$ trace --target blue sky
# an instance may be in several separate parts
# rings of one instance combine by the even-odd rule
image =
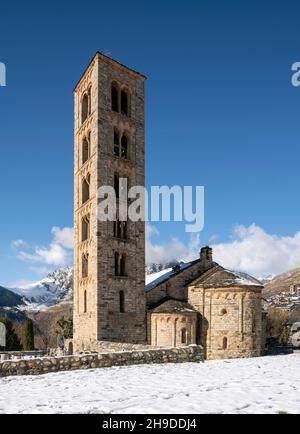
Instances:
[[[0,161],[0,184],[2,204],[0,232],[0,284],[11,285],[21,281],[33,281],[43,276],[45,272],[72,261],[68,229],[73,223],[73,88],[88,63],[97,50],[110,52],[113,58],[147,75],[146,92],[146,171],[147,185],[205,185],[205,227],[199,238],[191,240],[182,223],[156,224],[149,242],[152,254],[157,252],[159,260],[172,248],[182,257],[190,250],[195,253],[200,244],[215,243],[217,256],[227,264],[256,274],[281,271],[286,268],[300,264],[299,217],[300,206],[298,198],[299,185],[300,89],[291,85],[291,64],[300,60],[299,14],[300,6],[296,1],[243,2],[233,1],[122,1],[107,2],[86,0],[84,4],[64,2],[7,2],[1,5],[0,30],[0,60],[7,66],[7,87],[0,87],[0,139],[2,155]],[[270,263],[262,256],[277,251]],[[282,265],[282,256],[288,257]]]

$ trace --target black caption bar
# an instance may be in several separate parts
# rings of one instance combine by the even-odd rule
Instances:
[[[257,430],[257,418],[268,417],[264,415],[193,415],[125,415],[112,415],[94,414],[72,415],[0,415],[0,426],[13,426],[15,431],[18,427],[23,432],[33,434],[37,433],[41,434],[41,426],[47,426],[47,431],[52,430],[56,434],[66,432],[70,432],[71,429],[84,434],[104,434],[113,432],[117,433],[122,432],[128,433],[149,432],[163,432],[169,430],[175,432],[200,433],[204,433],[204,429],[216,429],[220,428],[224,432],[230,431],[230,434],[236,432],[240,434],[239,423],[246,423],[248,429],[252,429]],[[286,427],[286,415],[274,415],[276,418],[276,427]]]

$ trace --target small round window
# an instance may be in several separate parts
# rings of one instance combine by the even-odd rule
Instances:
[[[224,308],[223,308],[220,313],[221,313],[222,316],[227,314],[227,310]]]

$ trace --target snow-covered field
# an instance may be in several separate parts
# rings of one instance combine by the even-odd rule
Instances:
[[[180,364],[148,365],[109,368],[48,374],[40,376],[8,377],[0,380],[0,413],[144,413],[275,413],[279,412],[300,413],[300,355],[273,356],[249,359],[210,361],[198,364],[194,363]]]

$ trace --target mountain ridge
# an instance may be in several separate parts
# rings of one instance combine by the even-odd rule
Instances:
[[[280,293],[284,291],[288,291],[290,286],[293,285],[299,285],[300,287],[300,267],[295,267],[297,268],[292,269],[280,274],[273,277],[274,278],[267,283],[266,284],[264,290],[264,295],[271,295]]]

